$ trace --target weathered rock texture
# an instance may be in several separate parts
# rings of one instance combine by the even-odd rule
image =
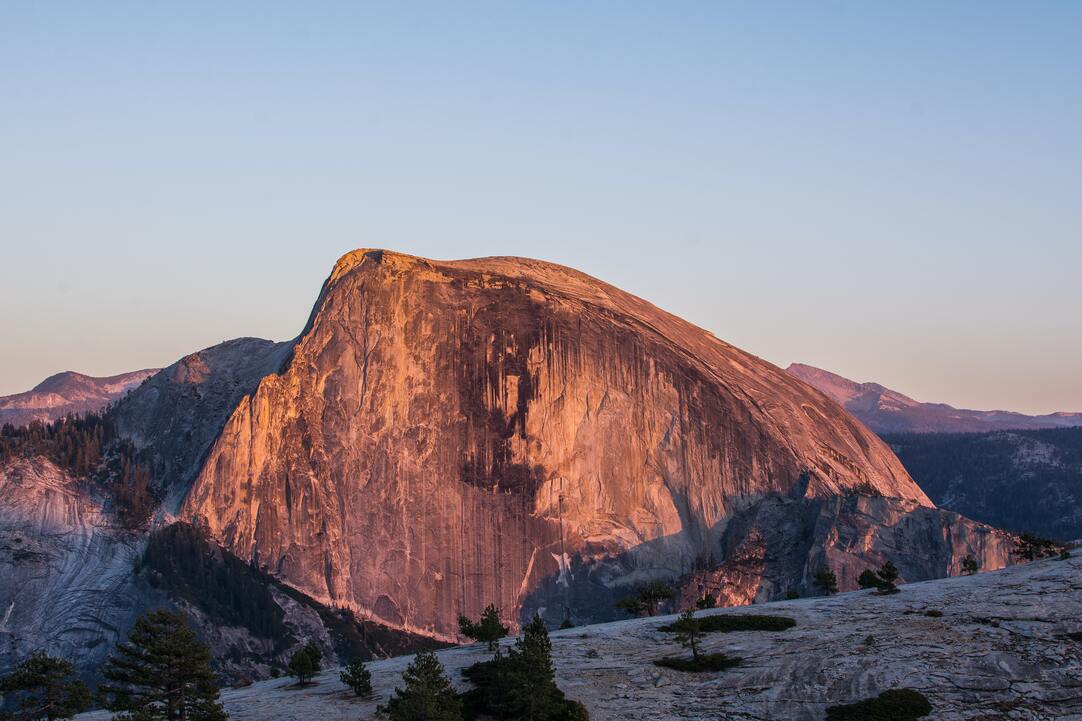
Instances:
[[[116,525],[97,500],[67,474],[46,459],[18,459],[0,466],[0,662],[0,669],[8,668],[41,647],[56,655],[75,660],[82,668],[98,667],[140,611],[156,600],[135,582],[131,566],[141,552],[141,543]]]
[[[166,511],[173,512],[186,492],[210,446],[241,399],[253,392],[262,377],[277,371],[291,345],[254,338],[239,338],[188,355],[152,377],[117,404],[110,414],[120,434],[132,441],[141,452],[141,459],[151,466],[155,485],[164,492]]]
[[[0,398],[0,425],[7,423],[18,426],[35,421],[49,422],[70,415],[100,410],[122,397],[149,377],[157,373],[158,369],[147,369],[108,377],[92,377],[70,371],[59,373],[49,377],[29,391]]]
[[[352,607],[388,625],[444,636],[452,635],[459,612],[474,614],[491,601],[510,611],[569,604],[575,614],[590,614],[598,598],[575,588],[609,588],[653,577],[684,575],[698,559],[720,553],[729,518],[761,498],[825,499],[856,493],[901,499],[936,516],[931,503],[884,444],[833,402],[784,372],[625,292],[562,266],[514,257],[442,262],[381,251],[353,251],[338,262],[288,360],[239,402],[206,457],[180,512],[204,519],[227,547],[323,602]],[[927,575],[943,575],[953,565],[959,545],[935,546]],[[934,544],[969,530],[941,521],[951,532],[919,539]],[[911,553],[916,538],[894,552]]]
[[[988,574],[903,585],[899,594],[884,597],[865,591],[831,597],[774,603],[753,610],[792,617],[797,626],[782,632],[742,632],[708,635],[702,649],[742,657],[742,665],[719,673],[688,674],[656,667],[652,662],[661,656],[689,654],[675,643],[672,635],[656,630],[675,617],[636,619],[551,633],[552,653],[558,683],[569,697],[585,703],[593,721],[821,721],[829,705],[855,702],[891,688],[910,687],[926,695],[933,707],[929,721],[1082,721],[1082,559],[1050,560]],[[316,685],[298,691],[281,678],[223,692],[223,702],[233,721],[347,721],[377,719],[376,706],[391,697],[410,656],[370,664],[375,694],[369,699],[357,699],[339,682],[337,668],[318,675]],[[482,644],[437,653],[460,690],[467,688],[459,669],[492,657]],[[106,721],[108,712],[80,716],[78,721]],[[741,615],[753,609],[726,609],[703,614]]]

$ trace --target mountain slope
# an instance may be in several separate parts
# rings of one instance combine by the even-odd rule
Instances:
[[[149,377],[157,373],[159,369],[145,369],[108,377],[96,378],[69,371],[50,376],[29,391],[0,398],[0,425],[7,423],[18,426],[25,425],[33,421],[47,422],[72,414],[80,414],[101,409],[122,397]]]
[[[239,403],[211,448],[182,507],[181,516],[203,520],[226,547],[323,602],[348,607],[392,626],[450,638],[458,613],[476,614],[491,601],[514,613],[605,617],[621,588],[654,577],[680,577],[706,557],[719,555],[729,518],[766,497],[821,499],[858,494],[890,498],[906,507],[933,506],[885,445],[836,405],[791,376],[634,296],[566,267],[520,258],[434,261],[383,251],[361,250],[338,261],[287,361]],[[1005,540],[960,519],[956,532],[971,539],[988,568],[1010,560]],[[924,576],[945,575],[957,560],[949,546],[942,559],[924,566]],[[754,589],[753,597],[778,593],[778,582]],[[845,550],[860,555],[875,544],[869,539]],[[905,536],[899,553],[918,548],[918,539]],[[834,546],[851,543],[840,532],[831,536]],[[753,535],[763,530],[750,523],[742,532]]]
[[[883,436],[920,484],[939,504],[975,519],[1017,532],[1028,531],[1047,537],[1063,539],[1082,539],[1082,428],[1000,431],[977,434],[892,434]]]
[[[983,411],[960,409],[941,403],[922,403],[876,383],[858,383],[828,371],[794,362],[786,368],[786,372],[816,388],[841,405],[876,433],[973,432],[1014,429],[1060,428],[1082,426],[1082,413],[1070,413],[1064,412],[1035,416],[1007,411]]]
[[[720,718],[747,721],[822,721],[826,706],[860,700],[897,687],[916,688],[931,701],[935,721],[984,721],[990,719],[1077,719],[1082,713],[1082,657],[1077,639],[1082,627],[1082,559],[1051,560],[978,575],[903,585],[899,594],[882,598],[866,591],[835,596],[775,603],[756,608],[754,612],[790,616],[798,625],[781,633],[741,632],[708,635],[702,648],[743,657],[743,665],[719,673],[687,674],[656,667],[652,662],[660,656],[683,654],[670,635],[656,630],[676,617],[645,618],[552,632],[552,654],[559,687],[588,707],[592,721],[667,721]],[[287,679],[270,680],[223,692],[223,702],[233,721],[347,721],[378,719],[374,708],[392,695],[410,656],[369,663],[375,695],[357,700],[338,680],[338,668],[322,672],[311,687],[296,690]],[[458,689],[466,689],[460,669],[492,656],[482,645],[475,645],[436,652]],[[100,711],[78,717],[79,721],[106,721],[110,714]],[[742,615],[748,609],[724,609],[700,614]]]

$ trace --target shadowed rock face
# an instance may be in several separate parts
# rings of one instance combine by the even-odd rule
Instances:
[[[134,443],[151,467],[156,486],[163,491],[166,511],[174,513],[197,471],[206,452],[241,399],[253,392],[262,377],[277,370],[289,349],[289,344],[254,338],[239,338],[188,355],[155,375],[119,402],[109,413],[120,434]]]
[[[257,562],[317,599],[361,610],[390,625],[441,635],[452,634],[458,612],[476,614],[488,602],[516,612],[540,587],[572,588],[586,572],[610,586],[687,572],[696,558],[719,552],[729,517],[759,497],[823,499],[853,492],[904,499],[913,507],[933,507],[884,444],[830,400],[780,370],[635,297],[563,266],[516,258],[437,262],[383,251],[353,251],[338,262],[288,360],[236,406],[199,470],[180,513],[203,518],[231,551]]]

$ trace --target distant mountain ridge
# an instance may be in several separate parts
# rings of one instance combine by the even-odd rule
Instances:
[[[12,395],[0,397],[0,424],[25,425],[35,420],[47,422],[61,418],[67,415],[99,410],[122,397],[149,377],[157,373],[159,369],[144,369],[107,377],[94,377],[71,371],[66,371],[50,376],[29,391]]]
[[[825,370],[801,363],[792,363],[786,368],[786,372],[812,386],[841,405],[875,433],[981,432],[1007,430],[1081,427],[1082,413],[1061,412],[1035,416],[1000,410],[987,411],[958,409],[946,404],[920,402],[877,383],[859,383]]]

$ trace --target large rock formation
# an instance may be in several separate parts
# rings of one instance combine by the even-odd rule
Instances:
[[[141,551],[141,542],[117,526],[96,498],[67,473],[48,460],[38,457],[0,463],[0,594],[0,669],[7,668],[39,648],[76,661],[86,669],[98,666],[140,611],[157,598],[134,580],[132,568]]]
[[[857,495],[902,499],[908,513],[920,506],[939,514],[884,444],[830,400],[782,371],[625,292],[565,267],[515,257],[443,262],[382,251],[354,251],[338,261],[288,359],[237,404],[206,456],[181,509],[182,516],[203,518],[226,547],[323,602],[354,608],[385,624],[440,636],[452,635],[458,612],[476,613],[490,601],[512,610],[604,616],[613,588],[654,577],[678,577],[712,554],[720,557],[729,519],[765,498],[820,499]],[[952,545],[941,547],[919,575],[945,575],[957,561]],[[900,533],[891,558],[943,537]],[[986,568],[1004,562],[999,548],[987,543]]]

